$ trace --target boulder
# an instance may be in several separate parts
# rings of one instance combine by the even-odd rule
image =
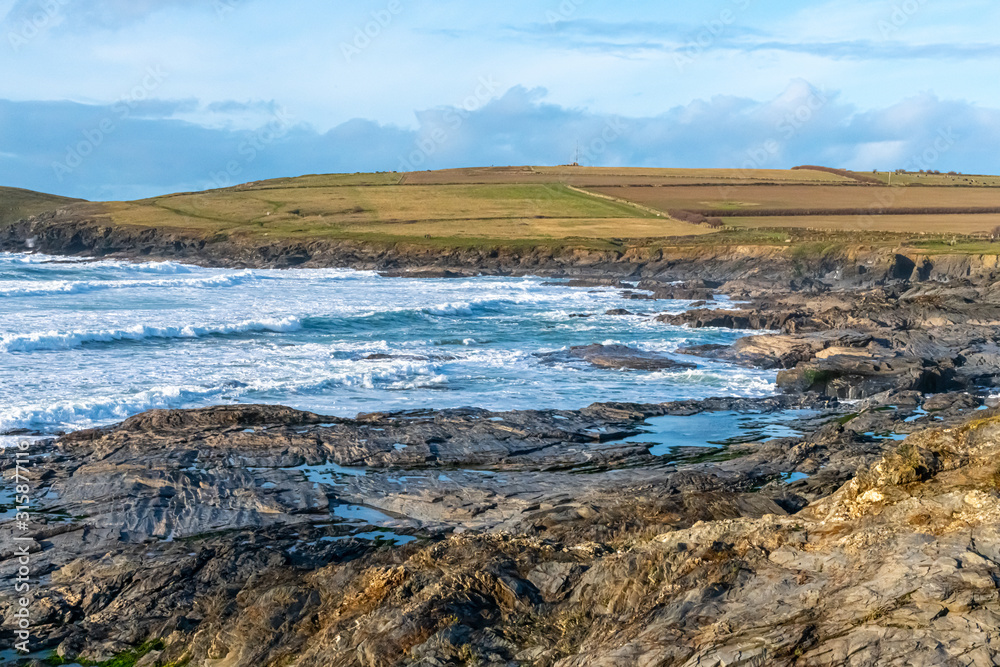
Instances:
[[[890,390],[904,391],[913,390],[925,393],[934,393],[948,390],[951,385],[949,374],[939,367],[933,366],[926,367],[921,359],[896,357],[892,358],[870,358],[848,355],[836,355],[827,358],[801,363],[793,369],[779,372],[777,382],[779,389],[786,392],[817,392],[827,397],[851,400],[864,398]]]
[[[567,350],[537,355],[546,363],[568,363],[582,360],[600,368],[650,371],[694,369],[697,365],[675,361],[659,353],[648,352],[622,345],[595,345],[573,347]]]

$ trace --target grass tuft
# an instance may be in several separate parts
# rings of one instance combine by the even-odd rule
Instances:
[[[76,663],[84,667],[134,667],[139,660],[151,652],[162,650],[165,645],[161,639],[148,641],[136,648],[121,653],[106,661],[97,662],[79,658],[71,660],[54,655],[43,662],[47,665],[57,666]]]

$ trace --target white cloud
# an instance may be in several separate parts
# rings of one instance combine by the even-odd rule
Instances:
[[[699,100],[653,116],[617,116],[553,104],[543,89],[511,88],[498,97],[486,94],[479,100],[431,108],[417,114],[418,127],[411,129],[357,119],[321,132],[279,113],[261,130],[209,128],[176,120],[176,112],[186,106],[152,101],[125,117],[113,108],[72,104],[0,101],[0,115],[9,120],[0,129],[0,145],[17,157],[0,162],[0,183],[87,198],[145,196],[306,173],[442,168],[475,165],[558,164],[568,162],[580,144],[584,164],[675,167],[790,167],[805,163],[862,169],[925,168],[971,172],[996,170],[992,147],[1000,143],[1000,110],[922,94],[882,109],[859,111],[836,94],[797,79],[781,94],[766,102],[728,95]],[[54,165],[67,164],[86,151],[79,164],[63,174]],[[238,167],[235,173],[219,176],[234,160]],[[111,131],[97,132],[107,121],[113,123]],[[932,154],[934,164],[918,164]]]
[[[212,0],[177,0],[166,2],[111,0],[66,0],[65,15],[16,52],[0,42],[0,97],[23,100],[71,100],[104,104],[119,98],[150,65],[163,66],[171,75],[158,94],[166,98],[199,100],[203,113],[183,117],[204,124],[247,126],[254,119],[208,111],[208,104],[229,100],[273,100],[323,131],[358,116],[413,127],[413,110],[462,99],[481,76],[490,76],[509,86],[545,87],[553,102],[607,114],[651,116],[675,105],[723,94],[762,100],[777,94],[790,79],[800,77],[841,91],[843,98],[862,108],[884,107],[923,90],[1000,107],[1000,89],[981,84],[992,77],[998,53],[982,25],[1000,20],[1000,10],[958,0],[945,11],[930,6],[886,43],[867,29],[876,16],[891,10],[892,2],[825,3],[819,7],[753,3],[683,69],[676,66],[675,53],[733,1],[712,7],[683,0],[669,3],[636,2],[626,8],[587,3],[551,28],[545,12],[560,3],[484,2],[473,7],[455,0],[405,0],[402,10],[349,62],[341,50],[385,3],[330,3],[317,0],[233,0],[236,9],[220,18],[212,9]],[[41,0],[17,0],[21,9]],[[926,33],[934,22],[937,34]]]
[[[879,16],[891,17],[898,0],[749,3],[682,68],[674,56],[727,8],[745,6],[738,0],[709,5],[697,0],[637,0],[627,6],[585,2],[550,25],[546,14],[561,7],[559,0],[487,0],[473,5],[457,0],[400,0],[402,9],[381,25],[359,52],[346,59],[343,50],[388,2],[332,3],[321,0],[219,0],[234,10],[217,15],[212,0],[0,0],[7,36],[44,1],[59,9],[32,38],[14,48],[0,31],[0,98],[25,102],[10,113],[52,113],[56,124],[36,129],[37,146],[14,149],[18,155],[36,155],[23,172],[6,172],[48,188],[47,163],[37,157],[62,153],[90,123],[91,110],[142,97],[127,123],[131,146],[118,136],[73,176],[81,189],[141,178],[135,187],[168,188],[197,179],[238,145],[241,134],[267,123],[276,108],[294,118],[304,138],[297,161],[290,144],[248,168],[255,176],[309,170],[394,168],[447,106],[461,106],[488,78],[495,90],[428,160],[429,166],[527,161],[565,162],[577,139],[588,140],[614,118],[629,118],[629,128],[602,157],[618,163],[733,166],[777,136],[782,140],[766,159],[775,166],[821,161],[861,167],[906,156],[931,137],[920,129],[939,125],[942,107],[980,135],[991,136],[1000,89],[982,83],[993,79],[997,56],[991,31],[1000,19],[1000,5],[982,0],[957,0],[946,5],[915,0],[921,7],[887,40],[877,35]],[[116,170],[110,156],[127,165],[131,150],[140,164],[166,136],[184,157],[172,169],[156,164],[136,171]],[[815,90],[838,91],[790,136],[787,120]],[[986,166],[982,144],[968,141],[948,158]],[[145,84],[151,67],[167,75],[150,90]],[[12,118],[8,127],[22,126],[24,118]],[[328,154],[318,154],[311,144],[326,146]]]

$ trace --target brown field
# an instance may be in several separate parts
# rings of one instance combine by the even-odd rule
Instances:
[[[358,225],[350,228],[358,232],[373,231],[395,236],[420,236],[468,238],[488,238],[510,240],[523,238],[546,239],[590,238],[604,239],[625,238],[658,238],[706,235],[716,231],[706,226],[690,224],[665,218],[549,218],[545,219],[519,218],[490,220],[487,224],[475,221],[460,225],[457,221],[448,221],[396,224],[381,224],[376,227],[365,225]]]
[[[742,211],[784,209],[856,210],[861,209],[876,212],[883,209],[982,207],[1000,208],[1000,189],[895,187],[891,188],[857,185],[795,185],[779,186],[733,185],[727,186],[653,187],[607,187],[589,188],[595,192],[632,201],[662,211],[677,209],[696,211],[729,211],[733,214]]]
[[[793,229],[816,230],[836,232],[893,232],[897,233],[977,235],[986,234],[1000,224],[1000,214],[979,215],[939,215],[825,216],[727,217],[724,222],[730,227],[753,229]]]
[[[526,167],[472,168],[400,174],[402,184],[411,185],[560,183],[582,187],[617,186],[622,185],[645,186],[676,185],[680,186],[747,182],[760,183],[855,183],[850,179],[824,172],[779,170],[670,169],[576,167]]]
[[[806,169],[793,170],[643,169],[566,167],[507,167],[446,170],[436,172],[310,175],[261,181],[201,193],[180,193],[133,202],[80,203],[27,191],[0,188],[0,224],[34,212],[66,206],[86,217],[106,217],[112,224],[180,229],[210,238],[231,234],[389,242],[402,241],[464,246],[500,241],[525,244],[570,242],[604,248],[624,240],[688,239],[690,243],[785,243],[788,238],[815,240],[819,234],[843,242],[876,236],[887,242],[939,242],[954,252],[954,236],[966,236],[969,243],[983,243],[983,236],[1000,224],[1000,187],[970,186],[964,178],[1000,183],[1000,177],[908,176],[930,187],[904,186],[895,174],[893,188],[865,185],[840,174]],[[696,211],[725,219],[725,230],[669,219],[667,211]]]
[[[1000,176],[955,174],[929,174],[909,173],[901,174],[891,173],[891,179],[892,185],[948,187],[1000,187]],[[877,179],[884,183],[889,184],[890,172],[853,172],[858,175]]]

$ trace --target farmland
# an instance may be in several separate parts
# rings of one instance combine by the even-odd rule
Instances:
[[[901,173],[882,172],[866,173],[859,172],[855,175],[876,179],[884,184],[898,186],[967,187],[1000,187],[1000,176],[950,173],[946,174],[938,173],[915,173],[911,172]]]
[[[82,202],[9,188],[0,192],[1,223],[60,207],[76,216],[119,227],[157,228],[196,238],[217,239],[232,235],[267,243],[281,239],[316,240],[387,244],[403,242],[444,247],[487,245],[497,242],[538,247],[569,244],[583,248],[604,248],[628,239],[640,244],[781,244],[825,238],[838,243],[906,244],[939,242],[955,249],[957,235],[977,243],[1000,224],[1000,188],[985,184],[997,179],[951,175],[894,175],[893,186],[888,187],[888,174],[867,174],[813,169],[767,170],[597,168],[568,166],[478,168],[406,173],[332,174],[273,179],[205,192],[172,194],[131,202]],[[723,219],[722,229],[682,221],[692,212]]]
[[[813,230],[842,233],[881,232],[910,233],[922,236],[929,234],[962,235],[979,235],[989,231],[1000,225],[1000,214],[946,215],[830,215],[735,217],[725,218],[726,224],[734,229],[764,229]]]
[[[791,185],[785,186],[732,185],[724,186],[654,187],[606,187],[590,188],[594,191],[632,201],[662,210],[679,209],[695,211],[720,211],[734,214],[753,214],[758,210],[778,210],[801,211],[808,215],[810,210],[843,210],[851,213],[901,209],[1000,208],[1000,188],[930,188],[910,187],[888,188],[854,185]]]
[[[617,168],[564,166],[560,167],[514,167],[458,169],[408,173],[401,176],[399,183],[405,185],[499,184],[504,183],[559,183],[581,187],[636,186],[664,186],[762,184],[786,184],[857,183],[853,179],[824,172],[804,170],[671,169]]]
[[[601,239],[620,237],[625,230],[630,236],[651,237],[693,236],[712,232],[709,228],[675,221],[632,204],[596,196],[558,184],[422,185],[406,186],[384,183],[377,175],[367,180],[316,177],[268,182],[203,193],[187,193],[133,202],[87,204],[92,214],[109,216],[114,224],[167,227],[209,235],[222,232],[287,237],[351,238],[494,239],[553,239],[580,237]]]

